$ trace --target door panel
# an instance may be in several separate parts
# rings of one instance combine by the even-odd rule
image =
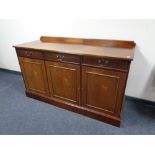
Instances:
[[[58,99],[63,101],[67,101],[71,103],[78,104],[80,104],[80,66],[71,64],[56,62],[46,61],[46,65],[48,77],[49,84],[50,90],[50,96],[53,98]]]
[[[116,115],[119,114],[121,108],[120,106],[122,102],[122,94],[125,87],[125,74],[120,72],[112,71],[101,69],[83,66],[82,75],[83,73],[82,88],[83,86],[82,100],[83,106],[102,112],[104,112],[108,114],[112,114]]]
[[[43,60],[32,59],[30,58],[19,57],[19,60],[25,83],[26,89],[29,91],[42,94],[47,95],[49,94],[47,82],[47,79],[45,69],[45,65]]]

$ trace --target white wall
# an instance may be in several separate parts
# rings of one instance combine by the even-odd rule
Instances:
[[[38,39],[41,35],[75,37],[95,38],[112,39],[119,39],[134,40],[137,45],[135,51],[135,56],[134,60],[132,64],[127,85],[126,94],[132,96],[136,97],[155,101],[155,20],[69,20],[71,21],[64,20],[58,21],[50,19],[48,20],[39,20],[41,21],[29,20],[22,21],[16,20],[0,20],[0,68],[3,68],[20,71],[15,51],[12,47],[12,45]]]

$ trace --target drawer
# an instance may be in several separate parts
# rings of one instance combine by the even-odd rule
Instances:
[[[44,57],[42,52],[40,51],[35,51],[27,50],[23,50],[17,49],[16,52],[17,50],[17,55],[23,57],[35,58],[39,59],[43,59]]]
[[[90,66],[104,67],[111,68],[119,69],[123,69],[127,70],[129,66],[129,62],[128,61],[120,60],[115,60],[107,58],[99,57],[83,57],[83,59],[82,64]]]
[[[56,53],[52,53],[49,52],[45,53],[45,60],[49,60],[61,62],[66,62],[70,63],[79,64],[80,62],[80,56],[72,55],[68,54]]]

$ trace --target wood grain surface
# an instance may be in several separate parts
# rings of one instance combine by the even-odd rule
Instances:
[[[49,38],[49,42],[42,37],[41,36],[41,40],[34,41],[18,45],[13,46],[17,48],[36,50],[47,51],[48,51],[64,53],[79,55],[100,56],[109,57],[119,59],[132,60],[134,56],[134,51],[135,43],[132,41],[122,41],[108,40],[104,40],[102,44],[102,40],[96,39],[98,40],[88,40],[87,43],[82,43],[82,40],[80,43],[80,40],[76,39],[73,41],[70,39],[66,38],[67,41],[64,41],[63,43],[62,39],[53,37]]]

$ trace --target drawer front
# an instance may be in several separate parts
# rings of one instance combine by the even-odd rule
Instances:
[[[17,55],[23,57],[33,58],[42,59],[44,58],[43,53],[41,51],[37,51],[25,50],[21,50],[17,49],[16,52],[17,50]]]
[[[90,66],[105,67],[109,68],[122,69],[127,70],[129,66],[129,62],[125,61],[122,60],[122,61],[105,58],[101,57],[83,57],[83,59],[82,64]]]
[[[68,54],[56,53],[51,53],[47,52],[46,54],[45,52],[45,60],[49,60],[61,62],[66,62],[70,63],[79,64],[80,62],[80,57],[78,56]]]

